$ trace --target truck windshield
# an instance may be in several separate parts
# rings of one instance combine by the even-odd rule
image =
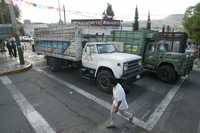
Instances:
[[[117,52],[117,51],[114,45],[110,44],[97,44],[98,53],[100,54],[105,53],[110,53]]]
[[[181,44],[179,40],[175,40],[171,41],[167,40],[169,41],[165,40],[162,40],[158,42],[159,46],[159,51],[162,52],[179,52],[181,48]]]

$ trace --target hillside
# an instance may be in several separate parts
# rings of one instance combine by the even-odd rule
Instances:
[[[179,31],[182,30],[183,30],[182,25],[184,15],[182,14],[173,14],[171,15],[170,15],[163,19],[157,20],[151,20],[152,24],[152,29],[159,30],[161,30],[162,26],[165,25],[170,25],[171,27],[175,27],[175,29]],[[132,25],[133,21],[128,21],[130,22],[125,22],[123,23],[123,27],[125,27],[129,30]],[[145,28],[146,26],[146,21],[140,21],[140,28]]]

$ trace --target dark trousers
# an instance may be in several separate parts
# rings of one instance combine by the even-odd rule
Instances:
[[[10,56],[14,56],[14,54],[11,48],[8,48],[8,51]]]
[[[13,48],[13,56],[16,57],[17,57],[17,53],[16,48]]]

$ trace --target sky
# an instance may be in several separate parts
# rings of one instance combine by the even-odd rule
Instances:
[[[62,8],[64,4],[65,5],[66,11],[66,18],[69,23],[72,19],[97,19],[102,18],[102,14],[103,12],[106,8],[108,2],[112,5],[115,15],[115,19],[117,19],[125,21],[130,21],[134,20],[134,14],[136,5],[138,6],[139,18],[141,20],[145,20],[147,19],[148,11],[150,11],[151,15],[151,19],[162,19],[172,14],[184,14],[185,11],[187,7],[192,6],[198,3],[200,1],[198,0],[59,0]],[[58,0],[13,0],[19,5],[21,12],[21,22],[25,19],[30,19],[32,23],[33,22],[35,22],[54,23],[59,21],[59,14],[57,10],[31,6],[32,5],[25,3],[28,2],[33,2],[38,4],[38,5],[58,7]],[[61,16],[63,20],[63,12],[61,12]]]

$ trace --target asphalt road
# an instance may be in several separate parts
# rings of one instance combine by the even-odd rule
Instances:
[[[157,133],[200,133],[200,105],[199,100],[200,94],[199,90],[200,82],[200,72],[194,71],[184,82],[181,87],[178,85],[170,85],[160,81],[151,73],[145,73],[144,77],[130,86],[130,91],[127,96],[130,112],[135,112],[135,117],[143,123],[137,125],[137,121],[135,124],[131,124],[126,120],[120,116],[116,116],[116,123],[118,128],[114,129],[106,129],[105,126],[110,114],[109,109],[105,106],[111,104],[111,95],[103,92],[97,88],[94,82],[81,78],[78,71],[73,69],[69,69],[54,73],[49,71],[48,67],[40,67],[43,66],[38,64],[40,72],[33,69],[27,72],[8,76],[5,76],[10,80],[9,84],[5,84],[3,80],[7,78],[0,76],[0,132],[5,133],[29,133],[36,132],[41,129],[34,125],[37,118],[37,122],[42,119],[57,133],[150,133],[148,132]],[[22,110],[29,110],[29,108],[33,108],[36,113],[42,117],[35,117],[31,114],[24,114]],[[150,119],[154,119],[152,114],[156,114],[155,120],[158,120],[153,126],[151,130],[148,131],[148,126]],[[177,88],[177,92],[169,101],[167,96],[171,96],[171,91]],[[162,103],[165,105],[166,98],[169,102],[169,104],[166,108],[158,108]],[[12,89],[20,91],[20,95],[16,98],[17,93],[11,93]],[[104,106],[102,103],[98,103],[98,99],[103,101],[106,105]],[[81,90],[82,91],[76,91],[76,87]],[[26,98],[21,101],[20,97]],[[69,85],[74,85],[75,89],[72,87]],[[40,127],[44,123],[39,123]],[[158,109],[158,113],[154,111]],[[26,106],[20,107],[23,105],[28,105]]]
[[[129,105],[130,111],[135,113],[137,117],[143,120],[148,117],[151,113],[165,96],[166,94],[172,86],[172,85],[167,84],[160,81],[151,73],[145,73],[145,76],[140,80],[134,83],[133,84],[129,89],[130,90],[128,94],[127,93],[127,98]],[[95,81],[83,79],[80,75],[79,73],[80,72],[75,69],[70,69],[62,70],[59,72],[52,72],[47,68],[46,68],[42,70],[44,70],[50,74],[54,75],[59,78],[69,83],[73,84],[82,89],[110,103],[112,102],[111,98],[112,98],[111,94],[108,94],[98,89],[95,84]]]
[[[34,70],[29,71],[24,73],[8,76],[8,77],[16,87],[24,96],[30,103],[44,118],[56,132],[60,133],[71,132],[69,133],[90,132],[95,132],[99,131],[108,132],[112,131],[105,128],[105,124],[109,117],[109,110],[108,110],[91,100],[75,92],[71,89],[39,72]],[[134,111],[136,113],[136,117],[144,121],[153,111],[160,102],[167,92],[169,85],[163,83],[158,81],[150,76],[145,76],[142,80],[132,85],[132,88],[128,94],[128,102],[130,107],[130,111]],[[111,103],[111,95],[98,90],[93,81],[88,81],[81,78],[76,70],[66,70],[61,72],[53,73],[49,72],[47,67],[44,71],[61,79],[75,85],[80,88],[94,95],[99,98]],[[135,130],[135,126],[129,123],[125,120],[119,117],[115,119],[119,119],[118,124],[119,128],[111,132],[121,132],[125,130],[127,132],[131,132]],[[20,117],[19,118],[15,118],[16,122],[20,118],[20,119],[25,119],[22,114],[16,116]],[[11,128],[7,125],[7,129],[0,128],[5,133]],[[163,86],[162,89],[155,90],[153,86],[156,87]],[[152,87],[148,89],[148,82],[152,84]],[[20,129],[25,130],[23,125]],[[18,127],[14,125],[14,130]],[[19,122],[22,123],[27,124],[27,122]],[[153,84],[153,81],[158,83]],[[7,91],[5,87],[2,88]],[[9,99],[12,99],[10,95]],[[19,113],[20,111],[19,107],[18,109]],[[18,106],[15,104],[16,108]],[[7,117],[9,115],[6,113]]]

